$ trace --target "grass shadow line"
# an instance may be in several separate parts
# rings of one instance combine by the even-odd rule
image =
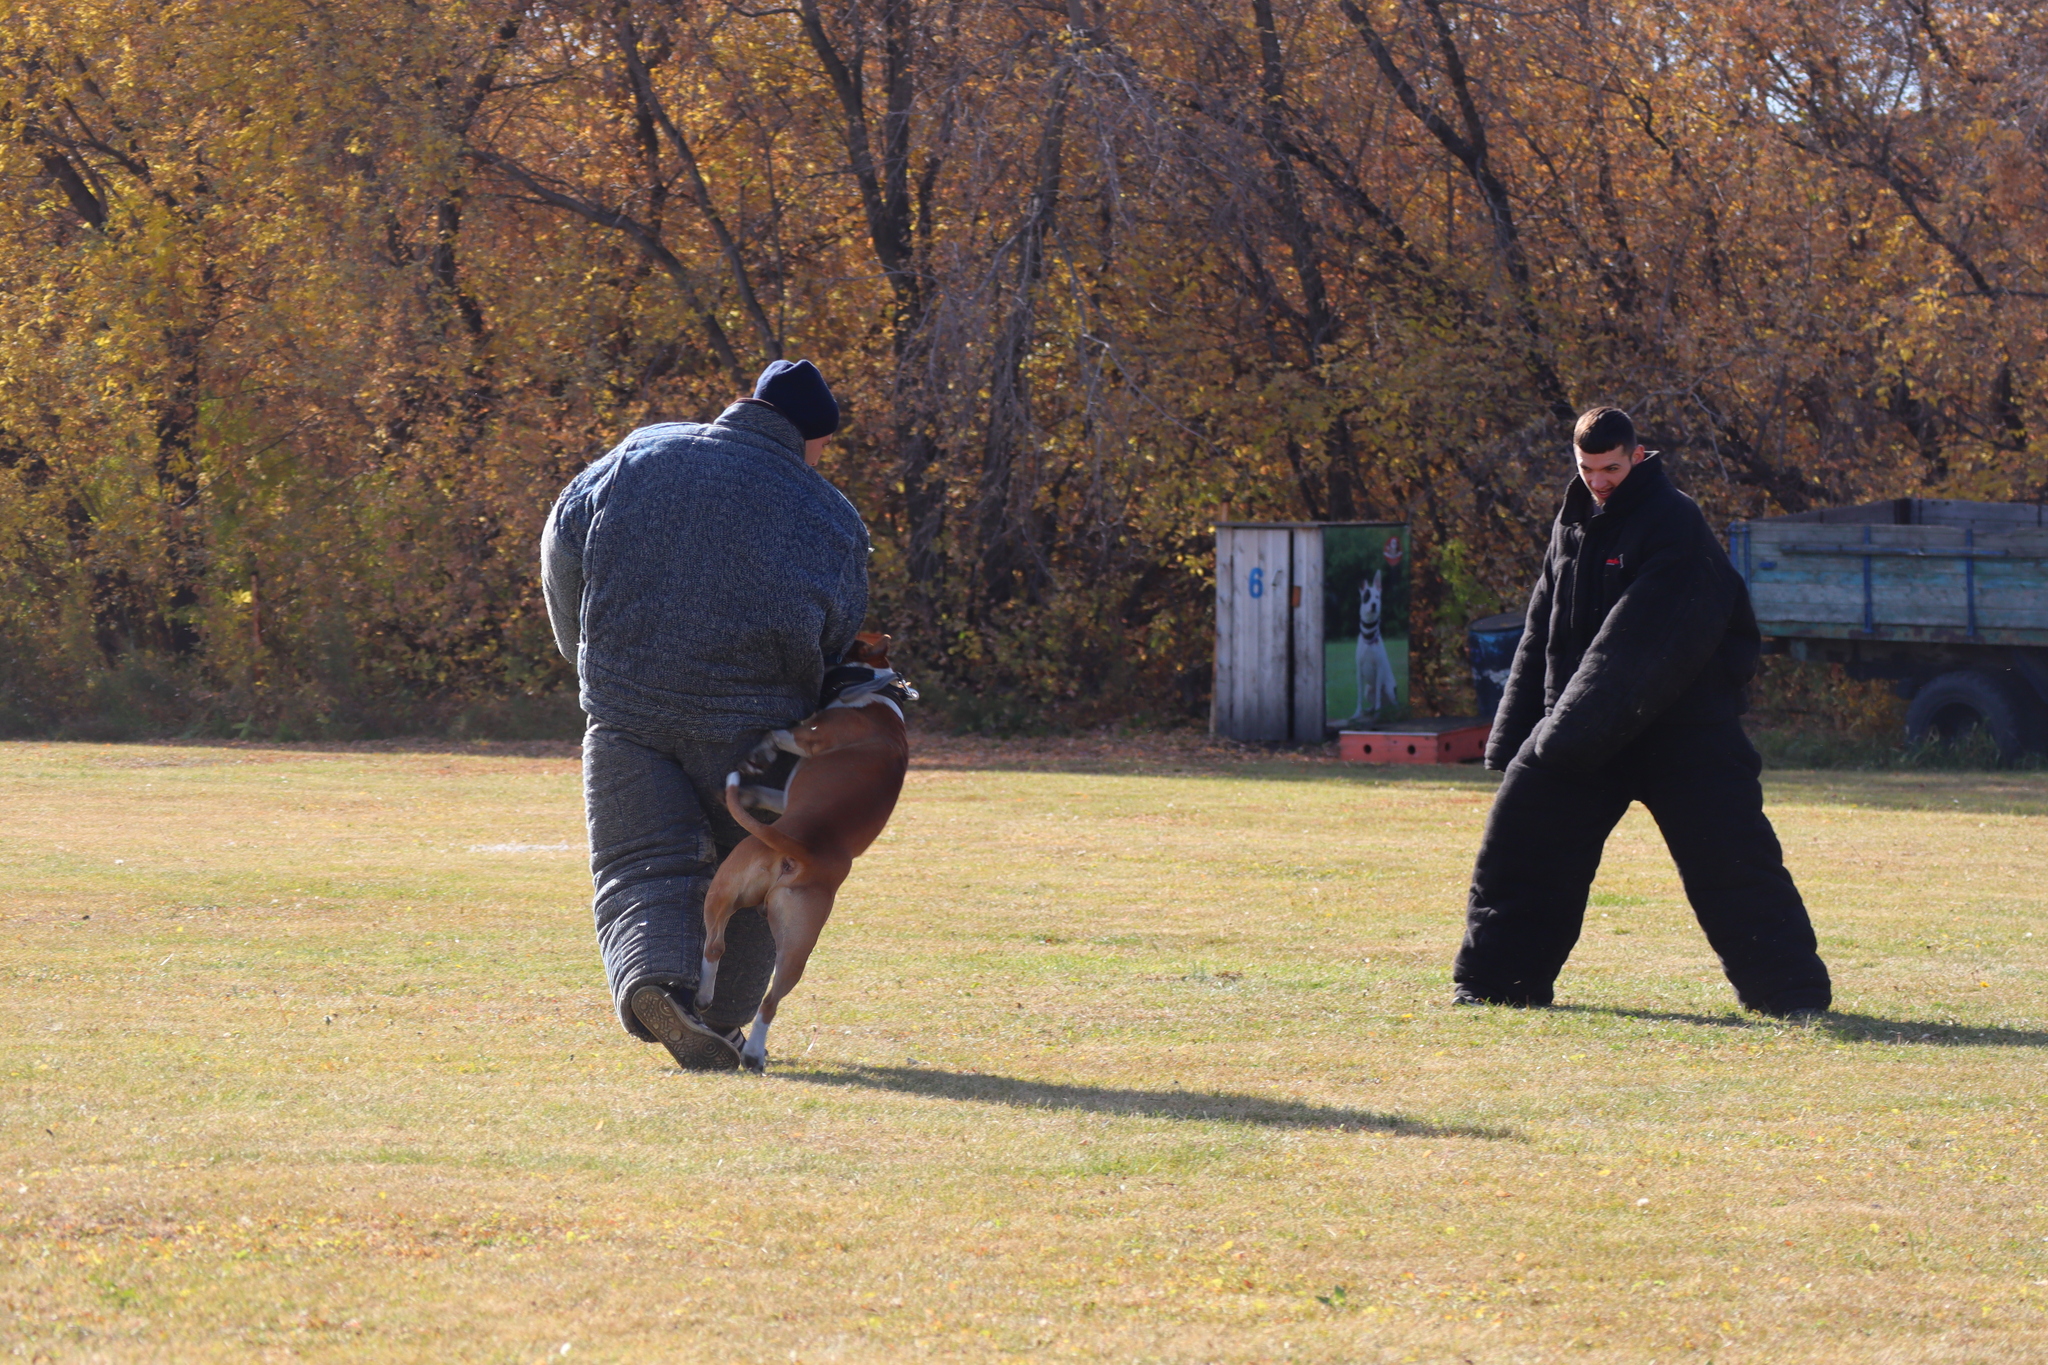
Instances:
[[[1886,1018],[1845,1011],[1832,1011],[1809,1024],[1796,1025],[1766,1016],[1716,1015],[1622,1007],[1565,1004],[1550,1007],[1561,1012],[1610,1015],[1656,1022],[1673,1022],[1736,1029],[1808,1027],[1842,1041],[1989,1047],[2048,1047],[2048,1032],[1993,1026],[1973,1026],[1947,1022]]]
[[[1522,1135],[1507,1127],[1441,1123],[1374,1111],[1332,1107],[1234,1093],[1124,1089],[1032,1081],[1012,1077],[929,1068],[858,1065],[831,1069],[775,1070],[775,1077],[815,1085],[853,1087],[1030,1109],[1061,1110],[1197,1121],[1231,1122],[1278,1128],[1382,1132],[1401,1136],[1523,1141]]]

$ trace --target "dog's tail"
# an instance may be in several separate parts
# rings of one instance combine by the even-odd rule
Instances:
[[[738,798],[738,789],[741,784],[740,773],[732,772],[727,777],[724,796],[727,808],[736,820],[751,834],[776,853],[784,857],[809,858],[809,851],[788,836],[777,832],[774,827],[760,822],[744,809]]]

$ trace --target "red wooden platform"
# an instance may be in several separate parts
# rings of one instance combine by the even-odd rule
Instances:
[[[1353,762],[1446,764],[1479,761],[1483,756],[1491,725],[1486,721],[1469,717],[1455,718],[1434,718],[1397,722],[1371,730],[1343,730],[1338,735],[1339,758]]]

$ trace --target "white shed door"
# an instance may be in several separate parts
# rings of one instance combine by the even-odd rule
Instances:
[[[1220,528],[1218,535],[1218,627],[1214,730],[1223,735],[1246,740],[1289,741],[1289,621],[1292,595],[1291,532],[1288,528]]]

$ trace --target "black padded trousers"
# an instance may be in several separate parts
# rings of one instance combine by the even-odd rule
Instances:
[[[1510,764],[1491,810],[1472,877],[1464,940],[1455,962],[1453,978],[1468,994],[1501,1004],[1548,1005],[1553,997],[1553,984],[1581,933],[1589,893],[1607,837],[1633,801],[1641,801],[1658,822],[1697,918],[1743,1006],[1776,1014],[1829,1007],[1832,990],[1804,904],[1783,862],[1782,849],[1761,807],[1760,760],[1735,719],[1713,725],[1654,727],[1591,773],[1567,773],[1529,761],[1528,747]]]

